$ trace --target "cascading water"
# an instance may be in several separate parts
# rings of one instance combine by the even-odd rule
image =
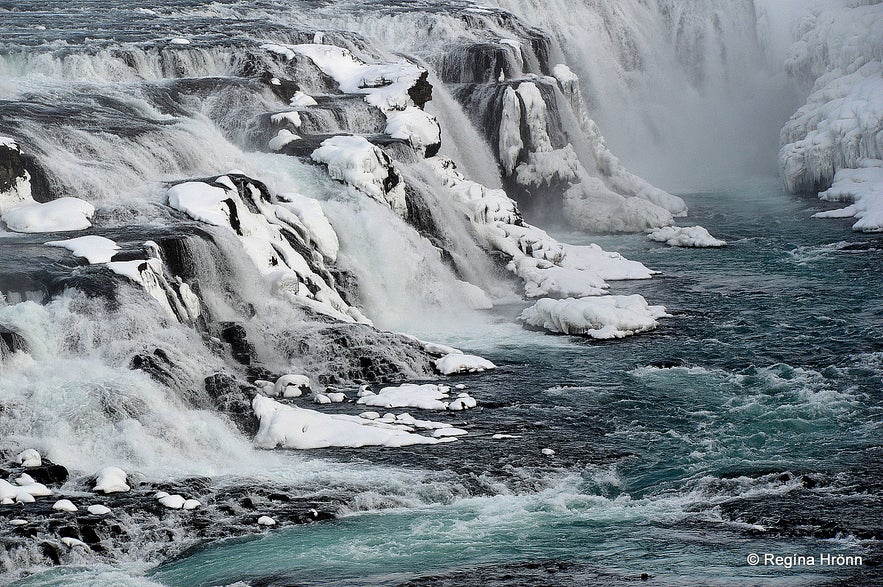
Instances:
[[[447,2],[286,2],[160,0],[148,8],[127,0],[73,5],[54,1],[0,6],[0,453],[0,583],[47,584],[634,584],[880,582],[878,567],[866,564],[819,569],[745,566],[745,554],[832,552],[878,561],[880,379],[878,242],[866,234],[845,238],[837,224],[808,225],[805,201],[788,198],[767,181],[745,182],[774,168],[779,129],[813,79],[831,80],[839,58],[870,72],[880,60],[871,43],[834,45],[854,13],[874,32],[875,2],[827,6],[797,27],[808,51],[791,50],[788,71],[805,85],[796,91],[781,65],[800,2],[639,0]],[[811,116],[818,92],[787,126],[792,164]],[[671,195],[643,178],[667,187],[739,185],[707,194]],[[674,226],[689,210],[711,229]],[[821,167],[791,166],[797,184]],[[827,38],[829,63],[813,52]]]

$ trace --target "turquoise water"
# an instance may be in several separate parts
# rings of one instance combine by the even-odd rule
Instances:
[[[452,342],[490,356],[501,368],[488,375],[464,379],[481,405],[465,421],[471,435],[444,447],[315,451],[316,456],[337,460],[342,468],[354,460],[415,471],[415,487],[394,496],[358,496],[344,506],[343,517],[332,522],[276,529],[259,536],[204,546],[148,571],[129,569],[126,580],[174,586],[246,584],[251,585],[634,585],[803,585],[814,584],[869,585],[880,582],[883,391],[883,295],[879,286],[883,246],[879,236],[853,234],[846,222],[811,220],[817,201],[783,195],[774,181],[760,181],[732,190],[688,196],[691,218],[731,244],[723,250],[679,250],[652,243],[640,235],[591,238],[575,234],[556,235],[569,242],[596,242],[663,272],[651,281],[613,284],[614,293],[639,293],[673,313],[655,333],[604,343],[525,332],[510,324],[519,307],[498,309],[496,325],[447,337]],[[51,581],[101,584],[119,571],[73,569],[37,577],[33,584]],[[750,566],[745,559],[750,553],[815,556],[816,566]],[[861,566],[818,566],[823,553],[862,556]],[[435,491],[420,489],[428,474]],[[499,432],[519,438],[492,439]]]

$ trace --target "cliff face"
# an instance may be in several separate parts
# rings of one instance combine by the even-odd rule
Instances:
[[[878,2],[854,2],[822,4],[803,16],[795,27],[797,39],[786,60],[786,70],[809,94],[805,105],[796,111],[781,131],[782,148],[779,153],[779,163],[785,187],[792,193],[818,192],[821,199],[851,204],[843,209],[820,213],[819,217],[855,217],[854,230],[883,231],[883,93],[883,6]]]

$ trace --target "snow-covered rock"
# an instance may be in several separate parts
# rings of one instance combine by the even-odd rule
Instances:
[[[491,189],[465,178],[451,161],[440,157],[434,157],[427,160],[452,197],[454,204],[466,214],[478,234],[490,248],[508,255],[511,260],[506,267],[524,282],[525,292],[529,297],[580,297],[603,294],[607,286],[606,280],[635,279],[648,279],[655,273],[639,262],[628,260],[618,253],[605,251],[597,245],[577,246],[560,243],[542,230],[524,222],[516,204],[501,189]]]
[[[70,251],[76,256],[85,258],[89,264],[109,263],[114,255],[120,248],[113,240],[97,235],[88,235],[66,240],[46,242],[48,246],[64,248]]]
[[[358,404],[373,407],[379,407],[388,409],[395,408],[413,408],[429,410],[447,410],[447,404],[441,400],[449,399],[448,393],[451,389],[446,385],[426,384],[405,384],[400,386],[383,388],[375,395],[362,397],[357,400]]]
[[[274,385],[274,395],[285,397],[299,397],[305,391],[309,391],[311,388],[310,380],[307,376],[299,374],[286,374],[278,378]]]
[[[30,448],[24,450],[17,455],[15,461],[23,467],[39,467],[43,463],[39,452],[34,449]]]
[[[195,220],[227,229],[235,234],[252,262],[276,291],[322,313],[344,321],[370,323],[359,309],[346,303],[336,289],[324,266],[324,258],[336,256],[336,238],[332,240],[330,225],[320,220],[321,209],[304,204],[295,194],[281,198],[274,195],[261,183],[241,175],[232,173],[211,180],[185,182],[168,189],[169,206],[183,212]],[[291,241],[305,241],[304,247],[293,247]],[[310,243],[321,244],[321,252],[312,250]],[[299,211],[303,212],[303,218],[309,218],[309,226],[303,222]],[[317,233],[312,232],[311,226],[318,229]]]
[[[379,421],[368,420],[355,416],[336,414],[327,414],[294,406],[288,406],[266,397],[256,396],[253,401],[253,409],[260,422],[259,429],[254,440],[257,447],[270,449],[278,447],[300,449],[308,449],[330,447],[352,447],[375,446],[398,447],[417,444],[433,444],[442,440],[411,433],[407,427],[390,425],[380,425]]]
[[[821,197],[826,200],[852,202],[851,206],[838,211],[823,213],[820,217],[857,217],[854,230],[873,231],[883,230],[882,208],[883,174],[867,170],[880,166],[872,162],[883,160],[883,54],[879,51],[883,43],[883,18],[879,2],[851,2],[844,5],[838,3],[820,4],[807,11],[796,27],[798,39],[793,45],[786,60],[786,69],[803,87],[811,90],[805,105],[794,113],[781,132],[782,147],[779,153],[779,164],[785,188],[794,193],[822,190]]]
[[[78,511],[77,506],[73,504],[70,500],[66,499],[62,499],[57,501],[53,506],[54,511],[55,510],[67,512],[73,512]]]
[[[271,517],[265,515],[258,517],[257,524],[264,526],[272,526],[276,525],[276,521]]]
[[[171,509],[181,509],[187,501],[183,496],[176,494],[168,495],[158,499],[159,503],[165,507]]]
[[[112,510],[108,507],[100,504],[95,504],[88,506],[87,510],[90,514],[97,515],[105,515],[109,514]]]
[[[619,338],[654,329],[658,326],[657,319],[666,315],[664,306],[650,306],[642,296],[636,294],[627,296],[618,295],[576,299],[570,298],[562,300],[542,299],[522,312],[519,319],[527,324],[557,333],[581,335],[597,339]]]
[[[726,241],[714,238],[706,229],[700,226],[685,227],[673,226],[667,226],[653,231],[648,234],[648,239],[658,242],[664,243],[670,246],[677,247],[711,248],[718,247],[722,247],[726,245]]]
[[[93,490],[96,492],[101,492],[106,494],[123,492],[127,492],[132,489],[127,483],[127,473],[123,470],[114,466],[110,466],[101,470],[96,477],[96,482]]]
[[[820,198],[827,201],[852,203],[844,208],[813,214],[818,218],[834,218],[853,217],[857,219],[853,226],[853,230],[867,232],[883,232],[883,160],[864,160],[861,167],[854,169],[839,169],[835,175],[831,187],[819,194]]]
[[[369,142],[366,138],[359,136],[347,136],[339,135],[324,140],[319,148],[314,151],[311,156],[314,161],[325,164],[331,177],[345,183],[366,194],[379,202],[387,204],[399,215],[405,215],[406,209],[404,185],[390,158],[383,150]]]
[[[96,211],[93,205],[81,199],[73,197],[63,197],[46,203],[27,203],[16,206],[4,211],[1,218],[9,230],[25,233],[42,233],[84,230],[92,226],[90,220]]]
[[[472,373],[495,369],[496,367],[492,362],[478,356],[459,353],[452,353],[444,356],[434,361],[436,367],[441,374],[448,375],[462,373]]]

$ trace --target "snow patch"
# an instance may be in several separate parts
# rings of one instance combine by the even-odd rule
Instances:
[[[81,199],[72,197],[63,197],[46,203],[28,203],[19,205],[6,210],[1,217],[9,229],[16,232],[29,233],[37,233],[60,232],[84,230],[92,226],[90,220],[96,211],[93,205]]]
[[[648,239],[658,242],[664,243],[670,246],[677,247],[693,247],[697,248],[714,247],[722,247],[726,245],[726,241],[720,240],[712,237],[706,229],[700,226],[685,227],[671,226],[667,226],[653,231],[648,234]]]
[[[590,298],[556,300],[547,298],[539,300],[536,304],[524,310],[518,318],[527,324],[557,333],[580,335],[598,339],[620,338],[657,328],[657,319],[667,315],[663,306],[650,306],[642,296],[636,294],[625,296],[621,295]]]

